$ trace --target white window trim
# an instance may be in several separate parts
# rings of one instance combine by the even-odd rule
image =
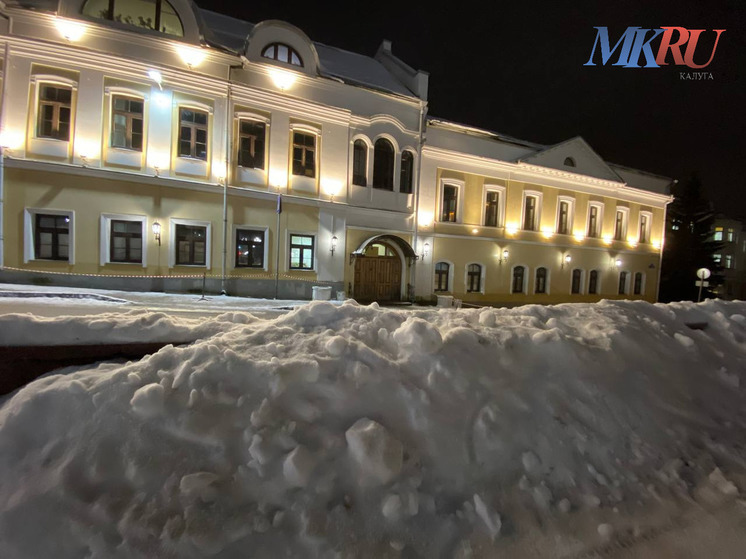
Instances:
[[[318,264],[318,252],[319,248],[318,243],[318,233],[298,230],[286,230],[286,255],[284,267],[286,272],[311,273],[316,273]],[[313,244],[312,267],[311,269],[296,269],[290,267],[291,249],[291,239],[292,235],[312,236],[314,240]]]
[[[629,295],[631,291],[631,286],[633,279],[633,274],[628,270],[620,270],[617,276],[617,285],[616,287],[617,295]],[[624,271],[626,274],[626,278],[624,288],[624,293],[619,293],[619,283],[621,275]]]
[[[639,237],[639,234],[642,228],[642,216],[647,216],[646,239],[645,244],[650,244],[651,240],[652,226],[653,216],[652,212],[646,211],[640,211],[638,219],[638,242],[642,242]]]
[[[105,97],[107,98],[108,110],[108,117],[107,122],[104,122],[104,131],[105,149],[107,150],[128,153],[140,153],[142,158],[147,153],[148,145],[148,129],[147,131],[148,120],[147,116],[149,111],[148,100],[148,96],[142,92],[129,88],[111,86],[105,88]],[[142,150],[134,150],[111,145],[112,139],[113,99],[116,96],[122,96],[143,101],[143,143]]]
[[[640,294],[635,294],[634,291],[634,273],[632,276],[632,282],[631,293],[636,296],[641,296],[641,297],[645,295],[647,274],[644,272],[635,272],[637,273],[641,273],[642,275]]]
[[[478,293],[485,294],[486,268],[484,263],[480,262],[473,261],[467,263],[464,269],[464,293]],[[480,289],[477,291],[468,291],[469,285],[469,278],[468,269],[470,265],[476,265],[480,266]]]
[[[584,234],[586,237],[593,238],[602,238],[603,234],[604,202],[595,202],[591,201],[588,205],[587,215]],[[590,235],[589,227],[590,223],[590,215],[592,207],[597,207],[598,209],[597,230],[595,231],[595,235]]]
[[[211,269],[211,255],[212,249],[211,226],[211,221],[194,220],[177,218],[169,218],[169,268],[174,268],[176,265],[176,225],[199,226],[206,227],[206,252],[204,265],[190,264],[179,264],[180,267],[199,268]]]
[[[263,115],[247,111],[240,111],[234,113],[237,128],[236,129],[237,136],[235,140],[236,148],[238,147],[240,135],[240,123],[242,120],[258,122],[265,124],[265,136],[264,140],[265,144],[264,155],[264,169],[246,168],[257,172],[266,173],[269,165],[270,126],[271,126],[270,118]],[[237,152],[234,155],[236,159],[235,165],[239,168],[245,168],[238,164],[238,157]]]
[[[417,179],[416,175],[418,167],[418,154],[414,146],[406,145],[399,150],[395,155],[395,191],[407,196],[415,193],[417,186]],[[409,152],[412,156],[412,162],[411,191],[410,193],[401,193],[401,174],[402,156],[405,151]]]
[[[586,295],[586,271],[581,268],[570,268],[570,276],[569,295]],[[572,275],[575,270],[580,270],[580,284],[578,293],[572,293]],[[598,287],[598,281],[597,284]]]
[[[602,291],[601,292],[602,284],[602,275],[600,270],[594,268],[589,270],[588,269],[588,273],[587,278],[590,283],[590,278],[591,272],[596,271],[597,274],[596,291],[595,293],[591,294],[589,288],[589,282],[585,289],[585,293],[592,295],[601,295]]]
[[[454,263],[448,260],[440,259],[434,262],[433,261],[432,274],[432,290],[434,294],[448,294],[446,293],[454,294],[454,283],[453,285],[455,268]],[[436,291],[437,282],[436,281],[436,266],[440,263],[449,264],[448,277],[448,289],[444,291]]]
[[[100,217],[100,265],[103,266],[109,264],[131,266],[140,266],[147,269],[147,232],[147,216],[142,215],[102,213]],[[141,222],[142,234],[142,263],[122,262],[112,262],[110,253],[111,229],[111,220],[136,221]]]
[[[536,207],[534,228],[529,230],[538,232],[541,228],[541,217],[543,202],[543,193],[539,191],[529,190],[524,190],[522,200],[520,226],[518,227],[522,230],[528,230],[524,229],[526,206],[526,199],[530,196],[536,198]]]
[[[567,235],[572,236],[574,232],[575,204],[575,198],[569,196],[559,195],[557,202],[557,207],[555,225],[554,229],[555,233],[559,234],[560,203],[564,202],[568,203],[568,220]]]
[[[547,266],[537,266],[534,271],[533,278],[533,295],[547,295],[551,294],[550,285],[551,287],[551,269]],[[545,289],[544,293],[538,293],[536,290],[536,286],[539,268],[545,268],[547,272]]]
[[[614,236],[614,240],[627,241],[629,234],[629,222],[630,210],[628,207],[620,206],[615,207],[614,224],[614,234],[616,234],[616,213],[620,211],[623,215],[621,237],[620,239],[616,239],[616,236]]]
[[[350,143],[349,170],[349,175],[348,179],[349,185],[359,188],[372,188],[373,158],[373,145],[369,137],[363,134],[357,134],[352,137]],[[366,165],[366,176],[365,174],[366,183],[365,187],[359,185],[353,184],[354,164],[354,143],[359,140],[361,141],[367,146]]]
[[[35,253],[34,231],[35,223],[35,216],[39,214],[67,216],[69,219],[69,229],[68,264],[75,265],[75,212],[72,210],[60,210],[44,208],[24,208],[24,263],[36,260],[54,262],[64,262],[63,260],[37,259]]]
[[[463,223],[463,208],[464,190],[465,182],[457,179],[445,179],[441,178],[438,199],[436,221],[440,223],[451,224],[459,224]],[[457,205],[456,220],[455,222],[445,221],[441,221],[442,215],[444,190],[445,186],[453,186],[457,188]]]
[[[504,228],[505,224],[505,208],[507,188],[504,186],[489,184],[485,184],[483,187],[482,204],[481,218],[480,225],[487,227],[493,227],[485,225],[486,213],[487,194],[490,192],[498,192],[499,196],[498,203],[498,215],[496,228]]]
[[[232,239],[231,244],[233,257],[232,266],[233,269],[238,271],[245,270],[259,270],[268,271],[269,239],[269,227],[244,224],[234,224],[232,228]],[[262,268],[250,267],[240,267],[236,266],[236,258],[237,244],[236,239],[238,230],[248,230],[263,231],[264,237],[264,250],[263,259],[264,265]]]
[[[30,138],[44,142],[69,143],[74,141],[75,125],[77,114],[77,102],[76,93],[78,89],[78,82],[64,77],[51,74],[33,74],[30,78],[30,82],[34,87],[34,92],[33,119],[31,124],[33,132],[30,136]],[[71,113],[69,139],[63,140],[38,136],[38,129],[40,93],[42,85],[48,85],[70,87],[72,91],[71,102]]]
[[[292,183],[293,177],[297,177],[295,180],[301,179],[318,184],[320,180],[321,168],[321,146],[322,130],[320,126],[298,123],[290,123],[289,128],[290,132],[289,136],[288,157],[288,175],[290,179],[289,183],[292,189]],[[295,175],[293,172],[293,145],[294,141],[293,132],[299,132],[312,135],[316,138],[314,147],[315,169],[315,175],[313,178],[302,175]]]
[[[528,293],[527,282],[529,281],[530,271],[530,267],[524,264],[517,263],[511,267],[509,279],[509,294],[522,294],[527,295]],[[513,292],[513,282],[514,272],[517,267],[521,267],[524,268],[523,283],[522,289],[520,293]]]

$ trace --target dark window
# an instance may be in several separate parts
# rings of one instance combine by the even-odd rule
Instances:
[[[238,163],[241,167],[257,169],[264,169],[265,165],[265,145],[266,123],[252,120],[241,119],[239,122]]]
[[[621,211],[617,211],[616,214],[614,240],[623,240],[625,231],[625,212]]]
[[[293,132],[293,175],[315,178],[316,174],[316,135],[300,132]]]
[[[468,281],[467,292],[479,292],[481,289],[481,275],[482,269],[480,265],[476,264],[470,264],[467,269],[467,277]]]
[[[314,257],[314,237],[309,235],[290,235],[290,269],[303,270],[312,270]]]
[[[183,27],[179,17],[174,9],[167,0],[88,0],[83,8],[82,13],[93,18],[109,20],[141,28],[153,30],[176,36],[183,36]]]
[[[65,261],[69,260],[69,239],[70,217],[62,215],[57,215],[35,214],[35,221],[34,237],[35,241],[35,259],[61,260]]]
[[[388,190],[393,190],[394,176],[394,148],[390,141],[380,137],[375,143],[374,151],[373,187]]]
[[[362,140],[355,140],[353,147],[353,184],[360,186],[367,186],[367,157],[368,145]]]
[[[639,272],[637,272],[634,276],[634,295],[638,295],[642,294],[642,286],[643,274]]]
[[[569,202],[565,201],[559,201],[558,218],[558,222],[557,233],[566,235],[569,234]]]
[[[143,111],[144,105],[143,100],[124,96],[114,96],[112,102],[112,117],[111,146],[121,148],[142,151],[143,145]]]
[[[576,164],[573,158],[569,157],[566,157],[564,161],[564,165],[570,167],[576,167]]]
[[[535,293],[540,294],[546,293],[547,285],[547,268],[541,267],[536,270],[536,280]]]
[[[499,209],[499,192],[495,191],[487,191],[486,195],[485,210],[485,226],[498,227]]]
[[[137,263],[142,263],[142,223],[138,221],[111,220],[110,228],[110,262]]]
[[[288,45],[283,43],[273,43],[265,47],[261,55],[266,58],[282,62],[296,66],[302,67],[303,63],[301,58],[297,51]]]
[[[511,289],[511,293],[523,293],[524,289],[524,282],[525,268],[521,266],[518,266],[513,269],[513,276]]]
[[[457,220],[457,209],[458,187],[451,185],[444,185],[443,190],[443,195],[441,213],[441,221],[446,222],[451,222],[455,223]]]
[[[573,269],[572,273],[571,294],[580,294],[581,278],[582,272],[578,269]]]
[[[627,276],[627,272],[623,271],[621,271],[619,277],[619,283],[618,294],[622,295],[626,293]]]
[[[264,268],[265,231],[255,230],[237,229],[236,234],[236,256],[235,267],[245,267]]]
[[[448,291],[449,287],[448,285],[450,265],[448,263],[440,262],[435,265],[435,291]]]
[[[406,150],[402,152],[401,159],[400,188],[400,192],[405,193],[412,193],[413,179],[413,168],[414,158],[411,152]]]
[[[176,265],[205,265],[206,261],[207,239],[207,228],[203,226],[179,225],[177,224],[175,228],[176,238]]]
[[[587,233],[588,237],[598,237],[598,225],[599,211],[599,207],[592,204],[589,208],[589,212],[588,229]]]
[[[72,88],[61,86],[40,85],[37,137],[51,138],[65,141],[69,141],[70,135]]]
[[[648,214],[640,214],[640,220],[639,243],[646,243],[649,241],[648,236]]]
[[[208,114],[203,111],[186,108],[180,108],[179,157],[189,157],[203,160],[207,160],[208,124]]]
[[[598,271],[592,270],[589,275],[588,294],[598,294]]]
[[[525,201],[523,230],[536,230],[536,222],[537,200],[536,196],[526,196]]]

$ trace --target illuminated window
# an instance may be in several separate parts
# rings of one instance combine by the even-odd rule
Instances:
[[[722,241],[723,239],[723,227],[715,227],[714,240],[715,241]]]
[[[411,151],[406,150],[402,152],[401,159],[400,186],[400,192],[409,194],[412,193],[413,179],[413,169],[414,157]]]
[[[37,137],[69,141],[70,137],[72,91],[71,87],[41,84],[39,92]]]
[[[467,292],[481,292],[481,281],[482,267],[478,264],[470,264],[467,268]]]
[[[384,138],[380,138],[375,142],[374,151],[373,188],[388,190],[392,191],[394,183],[394,148],[391,142]]]
[[[499,209],[500,195],[499,191],[489,190],[486,192],[485,205],[485,226],[498,227],[499,221]]]
[[[208,135],[208,113],[203,111],[189,108],[180,108],[179,151],[178,153],[180,157],[187,157],[205,160],[207,159]]]
[[[266,123],[248,119],[239,119],[238,165],[245,168],[250,168],[263,170],[265,166],[265,149]]]
[[[312,270],[314,266],[314,257],[315,237],[312,235],[296,235],[290,235],[290,270]]]
[[[316,177],[316,134],[295,131],[293,134],[293,160],[292,169],[293,175],[314,178]]]
[[[368,145],[362,140],[355,140],[353,147],[353,184],[360,186],[367,186],[367,159]]]
[[[639,243],[646,243],[650,242],[650,234],[652,219],[652,214],[640,212]]]
[[[729,242],[733,242],[734,240],[734,229],[732,228],[728,228],[727,233],[727,241]]]
[[[449,280],[450,264],[443,262],[438,262],[435,267],[435,291],[443,292],[448,291],[449,285],[448,287]]]
[[[457,222],[458,187],[453,185],[444,185],[443,188],[441,208],[441,221],[454,223]]]
[[[273,43],[264,48],[261,55],[262,57],[300,67],[302,67],[303,63],[301,58],[297,51],[288,45],[283,43]]]
[[[144,104],[143,100],[120,95],[115,95],[112,99],[112,113],[111,146],[126,149],[131,149],[137,151],[142,151],[143,145],[143,112]]]
[[[517,266],[513,269],[513,273],[511,289],[511,293],[523,293],[524,291],[525,267],[521,266]]]
[[[724,268],[728,269],[732,268],[732,265],[733,259],[732,255],[725,255],[724,264]]]
[[[265,231],[261,230],[236,229],[236,252],[235,267],[264,268],[265,246]]]
[[[158,31],[162,33],[182,37],[184,34],[182,22],[171,4],[165,0],[88,0],[85,4],[82,11],[83,15],[98,19],[109,20],[131,26]]]

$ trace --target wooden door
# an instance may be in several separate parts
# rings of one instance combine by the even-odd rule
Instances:
[[[355,274],[354,297],[359,301],[370,302],[374,301],[381,302],[399,301],[401,293],[401,275],[402,267],[399,257],[380,256],[376,257],[369,257],[359,256],[355,262]]]

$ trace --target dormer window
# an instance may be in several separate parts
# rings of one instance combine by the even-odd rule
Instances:
[[[576,165],[575,160],[571,157],[566,157],[564,161],[564,165],[570,167],[576,167]]]
[[[165,34],[183,37],[184,33],[182,22],[172,5],[166,0],[88,0],[83,7],[82,14],[93,18],[108,20],[131,26],[157,31]]]
[[[288,45],[281,43],[272,43],[263,49],[262,56],[269,59],[296,66],[302,67],[303,63],[301,58],[297,51]]]

